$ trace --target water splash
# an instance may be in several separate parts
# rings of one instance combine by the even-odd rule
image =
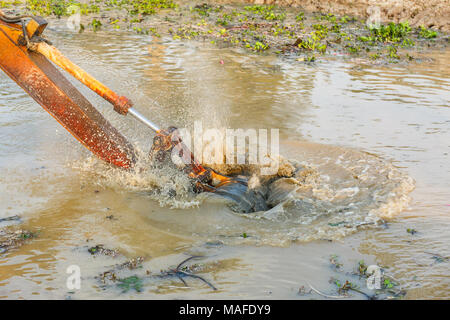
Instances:
[[[193,192],[192,181],[173,167],[154,168],[143,152],[138,151],[139,159],[134,170],[128,171],[114,168],[94,158],[73,164],[85,177],[86,183],[94,183],[106,188],[111,188],[118,192],[132,192],[157,201],[160,206],[173,209],[198,209],[186,211],[182,216],[174,211],[165,211],[166,217],[158,217],[162,227],[210,239],[217,239],[232,244],[245,242],[255,244],[286,245],[294,241],[309,241],[321,239],[336,240],[351,234],[363,228],[375,227],[404,210],[409,202],[409,193],[414,189],[414,181],[390,163],[374,155],[354,150],[343,148],[309,144],[309,154],[302,159],[285,159],[279,171],[284,173],[285,177],[260,177],[253,175],[251,186],[266,188],[267,203],[272,209],[250,214],[240,214],[232,212],[228,207],[231,201],[209,193],[197,194]],[[229,170],[235,173],[256,171],[254,167],[242,165],[234,167],[227,164],[224,174]],[[207,204],[219,206],[219,210],[201,209]],[[193,215],[199,215],[202,219],[197,224],[192,224]],[[250,237],[242,237],[243,229]],[[230,214],[235,218],[226,219]],[[175,220],[170,215],[177,215]]]

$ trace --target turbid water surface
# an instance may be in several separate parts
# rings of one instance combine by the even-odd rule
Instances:
[[[7,298],[262,298],[305,299],[322,297],[313,294],[299,295],[299,288],[310,284],[324,292],[336,295],[336,288],[328,279],[335,277],[344,281],[350,276],[330,268],[329,256],[337,254],[347,272],[354,271],[359,260],[384,267],[406,290],[406,298],[450,298],[449,260],[450,192],[450,137],[449,50],[418,53],[424,60],[407,64],[366,64],[347,58],[323,59],[314,64],[304,64],[293,59],[251,54],[235,49],[220,49],[207,43],[174,41],[118,32],[114,34],[77,34],[54,29],[47,32],[55,45],[71,59],[114,90],[133,99],[137,109],[162,126],[189,127],[197,119],[207,128],[279,128],[281,155],[305,169],[288,196],[270,211],[249,215],[235,214],[223,201],[187,193],[184,178],[150,171],[127,173],[102,163],[94,157],[4,74],[0,74],[0,218],[15,215],[22,216],[22,228],[39,232],[38,237],[0,256],[0,298]],[[114,113],[110,105],[74,81],[77,86],[110,121],[144,154],[148,152],[153,134],[134,120]],[[97,277],[117,264],[139,256],[145,258],[142,269],[121,271],[124,277],[135,274],[144,277],[142,292],[120,290],[113,281],[103,281]],[[189,288],[177,279],[145,277],[174,266],[190,255],[200,255],[198,272],[217,287],[217,292],[196,279],[187,279]],[[80,290],[68,290],[66,268],[71,265],[81,266],[82,286]],[[119,250],[120,256],[90,255],[88,248],[98,244]],[[170,189],[177,189],[177,197],[171,197]],[[352,298],[365,298],[353,291]]]

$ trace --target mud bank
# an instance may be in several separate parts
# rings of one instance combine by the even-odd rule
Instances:
[[[327,12],[342,15],[352,15],[366,18],[374,17],[379,14],[381,22],[396,22],[409,21],[412,26],[418,26],[423,25],[426,27],[448,32],[450,29],[450,7],[448,1],[444,0],[384,0],[380,1],[368,0],[249,0],[241,2],[249,3],[301,7],[306,10],[313,11]]]
[[[370,18],[371,25],[356,12],[350,16],[333,14],[331,8],[282,6],[289,3],[280,1],[279,5],[249,5],[243,2],[239,4],[231,1],[193,1],[185,2],[168,0],[157,3],[146,4],[136,1],[124,2],[112,4],[106,1],[98,1],[89,3],[69,2],[48,7],[44,2],[39,0],[34,4],[10,6],[6,10],[6,14],[31,14],[45,16],[53,26],[59,25],[62,30],[71,30],[76,33],[91,32],[107,32],[128,31],[157,38],[171,38],[182,41],[195,39],[212,43],[220,48],[237,47],[253,53],[262,53],[279,55],[306,63],[311,63],[328,55],[349,59],[361,58],[368,63],[380,64],[406,62],[422,59],[418,53],[427,51],[431,48],[444,48],[448,46],[448,33],[423,26],[428,25],[417,20],[418,27],[411,27],[407,19],[399,23],[377,24],[378,20]]]

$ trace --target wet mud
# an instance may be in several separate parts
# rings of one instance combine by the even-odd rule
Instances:
[[[28,13],[44,15],[54,23],[59,23],[79,32],[105,32],[112,33],[125,30],[158,38],[170,35],[174,40],[188,41],[194,39],[211,43],[221,47],[240,47],[252,52],[278,55],[296,59],[306,63],[312,63],[318,59],[329,56],[335,56],[347,59],[360,58],[371,63],[391,63],[408,62],[417,59],[416,52],[439,47],[447,47],[449,43],[448,33],[448,7],[440,3],[426,8],[438,11],[441,15],[426,12],[424,17],[424,3],[417,0],[413,6],[403,4],[398,8],[388,2],[380,4],[381,16],[391,18],[373,21],[367,18],[368,4],[363,1],[355,5],[351,3],[330,1],[326,3],[312,1],[304,3],[304,8],[296,6],[295,1],[256,1],[254,5],[247,3],[208,2],[200,1],[180,2],[167,0],[159,3],[145,5],[138,2],[128,1],[113,4],[107,1],[99,1],[80,4],[74,3],[65,3],[48,7],[38,0],[32,5],[19,5],[5,10],[10,13]],[[337,8],[349,8],[349,10],[331,10]],[[436,23],[434,19],[442,19]]]

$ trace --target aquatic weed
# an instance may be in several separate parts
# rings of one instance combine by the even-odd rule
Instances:
[[[137,276],[131,276],[123,279],[118,279],[119,284],[118,282],[117,286],[122,289],[122,293],[125,293],[133,289],[137,291],[138,292],[142,292],[143,284],[143,280]]]
[[[94,32],[98,31],[98,29],[99,31],[102,25],[101,21],[98,20],[94,18],[91,22],[90,24],[92,27]]]
[[[295,19],[297,22],[301,22],[305,20],[306,19],[304,15],[304,12],[299,12],[295,17]]]
[[[11,8],[13,6],[21,4],[21,1],[17,0],[12,0],[14,1],[0,1],[0,8]]]
[[[415,44],[415,42],[409,38],[405,38],[402,43],[402,47],[413,47]]]
[[[360,276],[365,276],[367,271],[368,267],[365,263],[364,260],[360,260],[358,263],[358,271]]]
[[[205,3],[204,3],[200,5],[196,5],[193,10],[194,11],[199,15],[204,17],[208,17],[211,10],[212,9],[211,6]]]
[[[253,50],[259,52],[267,50],[269,47],[268,45],[262,42],[258,41],[256,41],[253,46]]]
[[[254,5],[252,6],[245,6],[244,9],[245,10],[254,14],[265,20],[273,21],[274,20],[283,20],[287,17],[285,13],[275,13],[274,10],[274,6],[272,5],[267,6],[265,5]]]
[[[341,30],[341,26],[338,24],[333,24],[331,30],[332,32],[339,33]]]
[[[388,49],[388,57],[394,59],[398,59],[400,58],[398,54],[397,53],[397,48],[394,46],[389,46]]]
[[[360,52],[361,48],[359,46],[347,45],[346,44],[346,48],[349,53],[355,54],[359,52]]]
[[[319,33],[326,35],[327,34],[329,30],[327,26],[322,24],[313,24],[312,27],[314,30],[319,31]]]
[[[321,14],[314,16],[315,19],[320,21],[321,20],[325,20],[333,23],[337,21],[337,19],[335,15],[330,13],[328,14]]]
[[[332,265],[337,269],[341,269],[343,266],[343,264],[339,262],[339,257],[335,254],[334,254],[330,256],[329,260]]]
[[[393,288],[395,284],[393,283],[388,279],[384,279],[383,284],[384,288],[389,289]]]
[[[366,28],[359,21],[348,16],[340,16],[332,14],[317,14],[312,17],[316,21],[309,24],[305,12],[298,10],[289,10],[273,5],[248,5],[244,7],[226,6],[217,6],[206,3],[196,5],[178,4],[171,0],[93,0],[86,4],[81,0],[28,0],[25,5],[41,15],[69,15],[78,11],[82,14],[118,9],[125,11],[129,14],[123,19],[111,18],[108,22],[97,17],[88,25],[93,32],[102,29],[118,29],[123,27],[118,21],[129,22],[128,28],[139,34],[161,35],[148,27],[154,21],[145,16],[158,12],[161,9],[174,9],[178,14],[162,13],[161,20],[171,23],[162,27],[161,32],[180,27],[185,29],[170,33],[174,39],[192,39],[202,36],[209,42],[223,45],[224,43],[244,47],[256,52],[262,52],[272,48],[274,53],[280,52],[285,53],[299,49],[308,51],[308,56],[303,55],[303,61],[312,61],[316,60],[315,52],[325,54],[329,46],[339,49],[343,49],[353,54],[362,54],[363,49],[368,52],[365,58],[373,60],[380,58],[380,53],[384,51],[383,56],[390,62],[395,63],[401,58],[412,60],[407,55],[400,57],[396,51],[398,47],[406,48],[415,46],[416,38],[429,39],[437,37],[437,33],[422,26],[414,31],[410,37],[411,29],[408,22],[384,24],[376,28],[368,27],[362,34],[358,32],[360,28]],[[187,16],[190,12],[193,26],[187,26],[179,16]],[[0,0],[0,5],[9,6],[14,0]],[[312,33],[299,37],[308,26],[312,29]],[[369,46],[375,46],[376,54],[370,54]],[[299,43],[292,44],[288,39],[302,39]],[[356,22],[355,25],[345,26],[351,22]],[[288,16],[289,25],[284,22]],[[387,48],[394,44],[397,48]],[[85,27],[80,27],[79,32],[83,31]],[[331,33],[334,38],[329,38]]]
[[[377,41],[384,42],[399,42],[411,32],[411,28],[407,21],[396,24],[392,22],[387,25],[381,25],[377,28],[378,27],[373,27],[369,28],[370,32],[375,38]]]
[[[341,18],[339,21],[340,23],[345,24],[349,23],[350,22],[354,22],[357,20],[353,17],[350,17],[346,15],[342,17]]]
[[[129,13],[133,15],[141,14],[142,15],[150,15],[156,13],[156,9],[160,9],[175,8],[177,5],[171,0],[121,0],[121,6],[125,5]]]
[[[54,15],[58,17],[67,16],[71,15],[77,12],[83,15],[86,15],[92,13],[97,13],[101,10],[97,5],[93,4],[88,4],[74,1],[58,0],[27,0],[26,5],[27,9],[31,11],[34,14],[38,14],[44,16]],[[11,3],[13,3],[16,5],[22,2],[15,1]]]
[[[308,38],[304,39],[300,39],[298,46],[300,49],[304,49],[312,51],[317,51],[323,53],[326,51],[327,45],[320,42],[323,36],[319,31],[319,33],[315,32],[312,32]]]
[[[234,19],[233,18],[231,15],[227,14],[224,14],[216,20],[216,24],[224,26],[227,26],[229,22],[230,22]]]
[[[432,39],[437,37],[437,32],[433,30],[425,28],[424,24],[419,27],[419,36],[422,38],[428,39]]]

